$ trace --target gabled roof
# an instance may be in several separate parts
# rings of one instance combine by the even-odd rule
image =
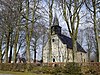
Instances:
[[[67,45],[67,48],[72,49],[72,39],[71,38],[66,36],[62,34],[58,35],[59,39],[63,42],[62,43]],[[77,45],[77,51],[87,53],[78,42]]]

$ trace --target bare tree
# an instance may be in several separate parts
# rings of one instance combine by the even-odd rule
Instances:
[[[68,30],[72,39],[72,45],[73,43],[72,47],[73,45],[72,53],[73,63],[77,57],[76,54],[77,48],[77,44],[76,43],[78,30],[80,19],[80,15],[79,14],[83,4],[84,4],[84,0],[80,1],[81,0],[66,0],[68,1],[64,0],[61,0],[60,2],[62,7],[64,20],[65,20],[67,24]]]
[[[14,63],[16,63],[17,58],[16,58],[19,51],[18,47],[18,43],[19,35],[21,27],[21,23],[22,11],[22,5],[23,1],[18,1],[18,5],[17,3],[18,7],[16,7],[17,9],[18,15],[17,13],[18,17],[15,30],[15,36],[16,36],[14,40],[15,41],[14,44],[14,55],[13,53],[14,57]],[[18,53],[17,51],[18,49]],[[19,46],[20,46],[20,45],[19,44]]]
[[[97,0],[89,0],[85,2],[86,6],[90,13],[92,20],[92,22],[91,22],[94,26],[95,37],[96,43],[96,55],[97,61],[98,63],[100,59],[99,54],[100,49],[99,51],[98,40],[98,35],[97,26],[96,15],[97,11],[96,13],[96,8]],[[92,7],[92,8],[91,9],[91,7]]]
[[[11,1],[7,0],[9,1],[1,1],[1,4],[5,7],[1,8],[2,10],[2,24],[6,25],[1,27],[4,29],[5,29],[4,32],[6,34],[4,34],[6,37],[6,48],[5,52],[6,56],[6,63],[8,63],[8,55],[9,47],[11,40],[10,42],[11,35],[13,32],[13,28],[16,16],[15,13],[16,12],[12,9],[14,8],[13,5],[14,3],[11,3]],[[13,4],[11,5],[9,4]],[[12,48],[12,47],[11,46],[11,48]]]
[[[1,35],[0,40],[0,63],[2,63],[2,48],[3,36],[4,36],[1,32],[1,34],[0,37]]]
[[[88,62],[92,61],[91,60],[91,57],[94,57],[90,55],[94,53],[94,55],[96,51],[95,50],[95,39],[94,34],[93,27],[88,27],[84,30],[85,32],[85,34],[84,34],[86,37],[86,43],[88,56]]]
[[[49,62],[53,61],[52,60],[51,57],[52,59],[52,53],[51,40],[51,28],[52,24],[53,14],[52,15],[53,11],[52,13],[53,8],[54,0],[49,0],[49,37],[48,35],[49,43]]]

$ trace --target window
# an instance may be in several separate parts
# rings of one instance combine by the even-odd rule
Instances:
[[[55,58],[53,58],[53,62],[55,62]]]
[[[85,58],[84,61],[85,63]]]
[[[53,42],[56,40],[52,39],[52,43]]]

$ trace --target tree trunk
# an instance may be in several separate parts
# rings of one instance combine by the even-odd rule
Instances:
[[[0,63],[2,63],[2,50],[1,45],[2,47],[1,41],[0,39]]]
[[[72,51],[72,56],[73,62],[76,62],[77,60],[77,53],[76,55],[77,49],[77,43],[73,35],[72,40],[72,48],[73,46]]]
[[[30,63],[30,41],[26,39],[28,39],[28,37],[25,39],[27,40],[27,44],[26,51],[27,63]]]
[[[88,49],[88,62],[91,62],[90,59],[91,61],[90,56],[90,49]]]
[[[0,40],[0,63],[2,63],[2,47],[3,35],[2,36]]]
[[[34,63],[36,63],[36,48],[34,48]]]
[[[77,5],[77,3],[80,3],[79,1],[75,0],[74,1],[72,0],[70,0],[68,4],[66,0],[64,0],[62,1],[63,15],[66,22],[67,23],[68,30],[72,39],[72,58],[74,63],[75,62],[75,58],[77,60],[77,53],[76,53],[77,52],[77,43],[76,40],[77,40],[78,28],[79,27],[79,21],[80,21],[80,18],[79,18],[79,11],[80,11],[81,7],[82,6],[83,2],[82,1],[80,5]],[[74,7],[73,7],[73,4],[74,4]],[[68,9],[65,9],[68,8]],[[68,10],[66,11],[66,10]],[[72,10],[73,9],[73,10]],[[67,12],[68,11],[68,12]]]
[[[98,40],[99,52],[99,63],[100,61],[100,35],[98,39]]]
[[[10,48],[9,60],[9,63],[11,63],[12,57],[12,52],[13,44],[12,35],[11,37]]]
[[[29,0],[26,0],[26,19],[27,17],[26,22],[26,42],[27,46],[26,47],[26,53],[27,63],[30,63],[30,40],[29,35],[30,37],[29,32],[28,24],[29,12]]]
[[[22,44],[23,43],[19,44],[18,51],[17,49],[17,45],[15,50],[17,50],[15,58],[15,64],[17,61],[17,57]],[[19,35],[19,34],[18,33],[18,35]]]
[[[45,44],[44,46],[45,42],[44,44],[45,36],[45,31],[44,34],[42,41],[43,40],[42,52],[42,57],[41,61],[43,64],[43,56],[44,48]]]
[[[14,46],[14,63],[16,63],[16,58],[17,60],[16,56],[17,46],[19,35],[19,31],[20,30],[16,29],[16,34]]]
[[[49,61],[47,62],[52,62],[52,51],[51,40],[51,34],[49,34],[49,39],[48,37],[49,41],[49,59],[48,57]]]
[[[35,35],[35,39],[34,48],[34,63],[36,63],[36,55],[37,51],[36,53],[37,41],[37,37]]]
[[[49,1],[49,33],[48,37],[49,41],[49,59],[48,57],[49,61],[47,62],[52,62],[52,52],[51,39],[51,27],[53,15],[52,14],[52,8],[54,1],[55,0],[52,0],[52,4],[50,1],[50,0]]]
[[[6,46],[5,56],[6,58],[6,63],[8,63],[8,57],[9,45],[10,37],[10,33],[9,31],[7,35]]]
[[[89,44],[91,44],[90,41],[91,41],[90,36],[89,34],[91,33],[87,33],[87,39],[86,37],[88,49],[88,62],[90,62],[90,57],[91,51],[90,47],[93,47]]]
[[[96,22],[96,1],[94,0],[92,0],[93,7],[94,11],[93,12],[93,16],[94,20],[93,18],[94,26],[94,30],[96,43],[96,57],[98,59],[96,59],[98,63],[100,61],[99,58],[100,60],[99,55],[99,50],[100,52],[98,44],[99,39],[98,41],[98,35]]]

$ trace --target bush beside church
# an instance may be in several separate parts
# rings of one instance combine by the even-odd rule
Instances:
[[[68,63],[64,65],[66,66],[60,66],[56,64],[55,66],[46,66],[48,65],[43,66],[42,64],[32,64],[34,63],[26,64],[21,63],[19,64],[20,63],[16,64],[12,63],[4,64],[6,63],[1,63],[0,66],[0,70],[4,71],[8,71],[21,72],[30,72],[40,74],[51,74],[60,75],[69,74],[69,75],[73,74],[77,75],[75,74],[82,75],[87,75],[85,74],[90,75],[99,75],[100,70],[99,66],[100,68],[100,63],[96,63],[92,64],[91,63],[86,65],[84,65],[77,63]]]

